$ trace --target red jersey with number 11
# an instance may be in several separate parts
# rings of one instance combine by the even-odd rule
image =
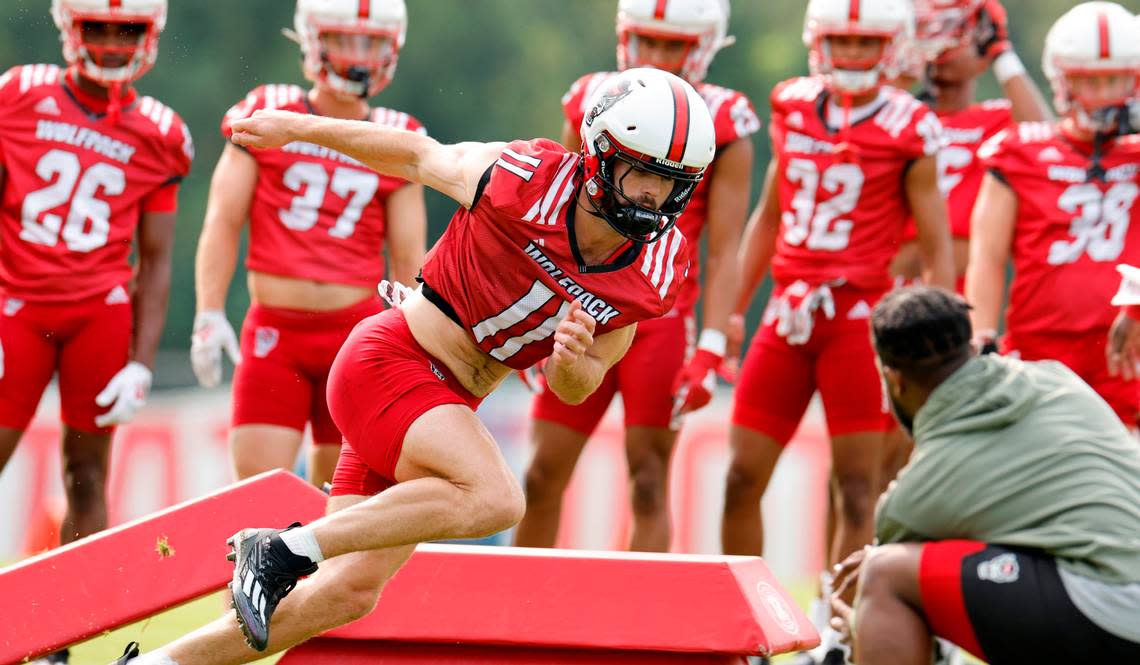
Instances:
[[[143,212],[174,212],[178,183],[188,173],[194,153],[190,134],[176,112],[155,100],[129,91],[115,122],[106,116],[107,102],[82,93],[56,65],[39,64],[14,67],[0,78],[0,163],[3,167],[3,191],[0,206],[0,283],[7,296],[30,301],[74,301],[105,293],[130,281],[133,272],[129,260],[135,231]]]
[[[670,310],[687,275],[689,261],[684,236],[676,226],[651,245],[630,244],[605,264],[586,267],[575,245],[575,217],[585,224],[584,213],[577,209],[576,198],[580,182],[579,156],[547,138],[509,143],[497,161],[488,169],[471,209],[459,208],[441,239],[429,253],[422,271],[423,282],[446,300],[482,351],[513,369],[525,369],[553,353],[553,333],[575,299],[597,322],[595,337],[643,320],[661,317]]]
[[[844,134],[826,122],[827,92],[822,78],[797,78],[779,84],[772,93],[770,135],[779,170],[778,189],[782,220],[772,270],[776,282],[783,284],[801,280],[813,285],[840,280],[864,289],[890,288],[889,264],[897,252],[910,211],[905,192],[905,175],[912,161],[936,154],[942,141],[941,124],[929,108],[904,91],[884,86],[868,117],[854,122]],[[838,150],[844,141],[853,148],[847,158]]]

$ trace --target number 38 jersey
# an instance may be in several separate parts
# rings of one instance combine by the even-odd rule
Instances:
[[[354,159],[322,146],[295,141],[279,149],[249,151],[258,164],[258,178],[250,211],[250,241],[246,267],[250,270],[318,281],[372,287],[384,277],[383,247],[386,234],[386,200],[393,192],[408,184],[406,180],[380,175]],[[252,115],[257,109],[278,109],[302,113],[314,113],[303,88],[293,85],[263,85],[250,92],[246,98],[227,111],[220,130],[227,139],[232,135],[231,122]],[[370,112],[369,121],[426,134],[421,124],[408,114],[377,107]]]
[[[782,217],[772,268],[774,280],[782,284],[802,280],[813,285],[840,280],[864,289],[885,289],[890,287],[889,264],[897,252],[910,213],[903,180],[912,161],[937,153],[942,141],[941,124],[929,108],[904,91],[884,86],[868,117],[854,121],[845,134],[825,121],[828,94],[821,78],[796,78],[779,84],[772,93],[770,135],[779,170],[778,189]],[[848,155],[841,152],[843,142],[852,147]]]
[[[1075,141],[1049,123],[1022,123],[993,137],[977,151],[984,166],[1010,187],[1017,197],[1017,217],[1010,245],[1015,272],[1007,315],[1007,330],[1012,334],[1085,332],[1109,327],[1116,312],[1108,304],[1119,283],[1116,263],[1140,264],[1140,134],[1109,141],[1102,149],[1103,178],[1090,177],[1092,145]]]
[[[580,183],[579,156],[548,139],[510,142],[484,176],[472,208],[457,210],[443,236],[428,254],[422,272],[423,283],[450,304],[459,322],[484,352],[514,369],[524,369],[553,353],[553,333],[575,299],[596,321],[595,337],[646,319],[661,317],[671,309],[688,272],[689,258],[683,233],[676,226],[654,243],[646,245],[629,244],[606,264],[586,267],[575,245],[575,217],[586,223],[585,214],[577,210],[576,197]]]
[[[114,121],[106,116],[107,102],[82,93],[69,79],[70,75],[55,65],[40,64],[15,67],[0,77],[0,163],[3,167],[3,191],[0,206],[0,283],[6,295],[22,300],[46,302],[89,298],[128,283],[133,273],[129,260],[135,230],[143,212],[175,212],[177,185],[190,169],[194,150],[188,130],[174,111],[150,97],[139,97],[132,91],[123,99],[120,117]]]

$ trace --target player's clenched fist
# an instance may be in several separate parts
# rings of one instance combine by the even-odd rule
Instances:
[[[259,109],[248,118],[233,121],[231,125],[232,131],[231,139],[236,145],[261,149],[269,149],[281,147],[293,141],[295,127],[306,120],[306,115],[287,111]]]
[[[554,337],[555,341],[551,360],[558,363],[571,364],[578,360],[592,345],[596,322],[594,318],[584,311],[580,301],[576,300],[571,302],[569,311],[558,325]]]

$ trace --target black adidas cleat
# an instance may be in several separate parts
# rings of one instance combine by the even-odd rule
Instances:
[[[136,642],[130,642],[124,650],[123,655],[111,665],[124,665],[130,661],[138,657],[140,653],[139,648],[139,644]]]
[[[259,651],[265,651],[269,640],[269,625],[273,614],[280,601],[293,589],[300,578],[315,573],[318,567],[308,559],[293,554],[275,537],[285,530],[264,528],[266,529],[243,529],[227,540],[233,551],[226,557],[236,564],[230,586],[236,617],[249,645]],[[301,526],[294,522],[289,529]]]

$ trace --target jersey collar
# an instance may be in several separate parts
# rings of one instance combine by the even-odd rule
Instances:
[[[576,212],[578,207],[577,200],[569,209],[566,216],[566,223],[569,245],[579,273],[584,274],[614,272],[625,268],[633,264],[641,254],[643,244],[630,242],[617,251],[614,257],[605,263],[596,265],[587,265],[580,253],[577,242],[575,227]]]
[[[68,69],[61,83],[66,94],[89,118],[97,120],[106,117],[109,101],[84,92],[74,80],[74,70]],[[121,103],[122,111],[126,113],[137,100],[138,94],[133,86],[126,88],[121,97]]]

